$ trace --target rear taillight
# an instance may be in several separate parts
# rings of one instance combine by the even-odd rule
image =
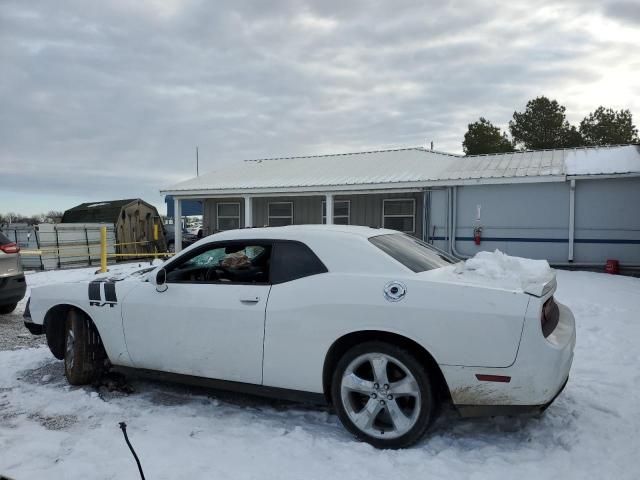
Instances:
[[[559,321],[559,308],[555,302],[553,296],[544,303],[541,315],[541,327],[543,335],[546,339],[555,329]]]
[[[12,254],[19,253],[20,249],[20,247],[15,243],[8,243],[6,244],[0,245],[0,250],[7,254]]]

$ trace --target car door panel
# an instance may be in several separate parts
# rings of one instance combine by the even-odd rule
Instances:
[[[123,303],[123,327],[128,350],[135,367],[225,380],[260,384],[262,380],[262,361],[265,311],[270,289],[270,285],[256,285],[225,283],[168,283],[165,291],[159,291],[150,283],[145,283],[129,294]]]

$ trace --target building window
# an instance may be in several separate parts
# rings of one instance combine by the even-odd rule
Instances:
[[[412,233],[415,232],[415,199],[385,199],[383,202],[383,226],[386,228],[408,233]]]
[[[284,226],[293,224],[293,202],[270,202],[268,205],[268,226]]]
[[[217,204],[217,230],[222,231],[236,229],[240,228],[240,202],[221,202]]]
[[[350,224],[350,201],[346,200],[334,200],[333,224],[346,225]],[[326,225],[326,201],[322,201],[322,223]]]

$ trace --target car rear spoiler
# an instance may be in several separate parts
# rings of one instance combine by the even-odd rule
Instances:
[[[550,276],[546,279],[538,282],[532,283],[528,285],[524,288],[524,292],[533,296],[542,297],[546,296],[550,292],[554,292],[557,286],[556,275],[553,271]]]

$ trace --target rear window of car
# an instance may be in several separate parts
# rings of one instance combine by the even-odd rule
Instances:
[[[271,261],[271,282],[274,284],[282,283],[310,276],[328,272],[327,268],[308,246],[300,242],[283,240],[275,243]]]
[[[386,234],[372,237],[368,240],[374,245],[399,262],[414,272],[420,272],[434,269],[450,265],[458,262],[458,260],[446,253],[418,239],[405,234]]]
[[[6,245],[4,244],[12,243],[5,235],[0,232],[0,245]]]

